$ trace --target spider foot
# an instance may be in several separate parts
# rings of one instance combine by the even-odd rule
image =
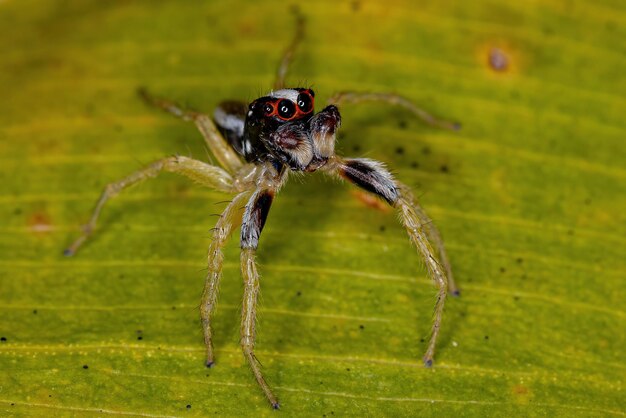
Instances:
[[[431,358],[424,358],[424,366],[427,368],[431,368],[433,363],[433,359]]]
[[[71,257],[71,256],[75,255],[79,247],[85,242],[87,238],[92,232],[92,227],[87,225],[83,227],[83,234],[76,239],[69,247],[64,250],[63,255],[67,257]]]
[[[272,408],[275,410],[279,410],[280,408],[280,404],[277,402],[273,402],[272,404]]]
[[[215,364],[216,363],[212,360],[208,360],[205,362],[205,366],[208,368],[213,368]]]

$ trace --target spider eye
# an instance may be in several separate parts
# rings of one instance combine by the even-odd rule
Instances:
[[[297,99],[297,103],[299,108],[302,112],[307,113],[311,111],[312,107],[312,102],[311,98],[308,94],[304,93],[300,93]]]
[[[268,103],[264,107],[264,111],[266,115],[269,115],[273,113],[273,109],[274,110],[272,105]]]
[[[278,113],[280,117],[285,119],[289,119],[294,116],[296,111],[295,106],[290,100],[289,100],[284,99],[279,102],[278,107]]]

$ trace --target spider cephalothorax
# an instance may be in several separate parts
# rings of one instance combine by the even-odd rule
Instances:
[[[179,156],[161,159],[117,182],[109,184],[103,192],[84,232],[66,251],[66,255],[73,255],[94,229],[101,210],[107,200],[128,187],[167,171],[184,175],[210,188],[234,195],[217,221],[208,253],[208,268],[200,310],[206,350],[206,367],[212,367],[214,363],[211,320],[215,308],[223,260],[222,250],[235,225],[236,216],[244,207],[241,225],[241,271],[244,281],[241,333],[241,347],[255,378],[273,407],[278,408],[278,401],[263,376],[260,365],[254,353],[256,310],[259,288],[259,277],[256,267],[255,256],[261,234],[275,196],[288,177],[289,171],[306,172],[318,170],[335,177],[342,178],[384,200],[399,211],[400,218],[412,242],[417,248],[438,291],[430,340],[423,360],[427,367],[432,363],[448,288],[456,295],[450,264],[438,230],[412,196],[409,189],[395,179],[382,163],[364,158],[343,158],[334,154],[336,132],[342,122],[337,103],[379,100],[402,106],[434,126],[457,129],[457,125],[439,121],[401,96],[389,93],[341,93],[332,97],[331,104],[314,114],[314,92],[305,88],[284,88],[284,78],[294,50],[302,36],[302,18],[296,38],[286,53],[279,68],[275,90],[247,105],[239,101],[222,102],[215,111],[213,119],[206,115],[184,110],[173,102],[152,97],[144,90],[139,91],[146,101],[184,119],[195,123],[220,166],[213,165],[191,158]],[[438,258],[431,247],[431,243],[437,248]]]
[[[250,162],[272,162],[278,165],[285,165],[295,171],[313,171],[324,165],[334,153],[335,130],[340,126],[341,119],[337,107],[333,105],[328,106],[318,113],[314,115],[314,90],[303,88],[284,88],[272,92],[251,102],[244,114],[242,103],[237,107],[231,102],[224,102],[217,108],[214,116],[219,129],[230,142],[234,149]]]

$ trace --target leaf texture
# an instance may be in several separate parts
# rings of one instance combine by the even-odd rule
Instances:
[[[437,115],[463,123],[459,133],[430,128],[401,109],[373,104],[343,106],[339,152],[384,161],[417,195],[442,232],[463,296],[448,300],[434,368],[421,366],[436,292],[394,214],[370,203],[348,186],[315,174],[293,178],[274,202],[261,242],[259,256],[262,284],[256,352],[287,416],[624,416],[626,251],[625,48],[626,8],[619,1],[431,2],[357,0],[300,5],[307,20],[307,34],[288,75],[291,83],[315,88],[319,104],[339,90],[398,91]],[[134,93],[139,85],[208,114],[223,99],[251,100],[269,90],[281,53],[292,37],[294,23],[286,2],[161,2],[0,0],[0,273],[0,416],[273,416],[240,353],[238,332],[241,294],[237,236],[228,246],[215,327],[216,368],[203,368],[203,345],[198,311],[211,228],[228,197],[167,174],[124,193],[105,208],[96,234],[73,259],[62,258],[62,249],[78,234],[103,186],[160,157],[176,153],[209,159],[195,127],[144,106]]]

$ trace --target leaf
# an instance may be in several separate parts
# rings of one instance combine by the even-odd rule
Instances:
[[[319,104],[339,90],[396,91],[437,115],[464,123],[460,133],[428,128],[401,109],[376,105],[344,106],[340,152],[385,160],[401,180],[410,184],[443,233],[463,296],[448,300],[434,368],[425,370],[420,362],[430,327],[435,291],[393,214],[366,206],[347,185],[327,181],[317,174],[293,179],[276,200],[258,251],[263,283],[256,352],[287,416],[624,416],[626,224],[624,29],[626,17],[622,2],[424,2],[359,0],[301,5],[308,22],[306,37],[291,69],[289,80],[316,88]],[[125,193],[106,207],[97,233],[74,259],[64,259],[60,252],[75,237],[103,186],[155,159],[177,153],[206,158],[200,136],[193,126],[144,106],[134,94],[138,86],[210,113],[223,98],[251,99],[269,88],[280,55],[292,36],[293,22],[283,1],[234,5],[230,2],[45,2],[7,0],[0,2],[0,83],[3,99],[0,105],[0,337],[0,414],[13,416],[122,415],[159,416],[274,416],[241,356],[238,343],[241,284],[236,236],[229,245],[215,326],[218,365],[209,371],[203,367],[203,346],[198,310],[211,227],[228,197],[167,174]]]

